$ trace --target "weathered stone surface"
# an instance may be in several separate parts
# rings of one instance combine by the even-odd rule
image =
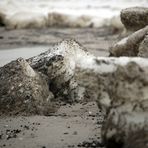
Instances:
[[[140,129],[142,130],[138,130],[134,132],[133,132],[130,134],[129,134],[127,138],[128,138],[128,142],[125,144],[124,148],[134,148],[132,147],[137,148],[148,148],[148,145],[146,144],[148,140],[148,130],[146,130]],[[147,127],[144,128],[146,129]],[[146,126],[148,125],[144,125]]]
[[[82,50],[83,53],[83,49],[80,44],[73,40],[65,40],[57,44],[53,47],[44,53],[40,54],[40,55],[29,59],[28,61],[33,69],[34,69],[43,73],[48,76],[49,80],[50,89],[55,95],[56,96],[61,96],[62,98],[72,100],[77,98],[77,83],[75,79],[75,75],[76,63],[77,60],[76,55],[78,55],[77,53]]]
[[[147,59],[148,55],[148,31],[147,34],[144,39],[140,44],[138,51],[139,51],[138,56],[142,57],[146,57]]]
[[[115,107],[111,109],[103,126],[102,131],[102,137],[107,148],[112,148],[110,147],[119,148],[132,148],[134,147],[139,148],[144,147],[142,148],[147,148],[148,134],[148,120],[147,122],[148,116],[148,109],[147,111],[142,109],[143,106],[137,110],[134,109],[136,105],[128,103],[125,107],[125,105],[118,107],[115,108]],[[141,103],[137,103],[139,106],[144,104],[145,102]],[[145,105],[147,109],[148,106]]]
[[[77,59],[76,78],[79,86],[83,87],[88,98],[96,100],[99,100],[100,104],[101,104],[100,107],[105,113],[107,109],[110,105],[111,101],[108,91],[111,90],[111,92],[114,88],[114,91],[117,89],[112,87],[114,87],[115,78],[116,77],[112,78],[112,75],[119,66],[124,66],[131,62],[135,62],[136,63],[142,67],[148,67],[148,61],[147,59],[139,58],[131,58],[127,57],[113,58],[103,57],[97,58],[89,54],[85,55],[85,56],[81,53],[79,53],[79,58]],[[131,68],[132,70],[132,65]],[[126,81],[125,84],[126,86]],[[134,84],[137,85],[139,84]]]
[[[137,56],[139,52],[139,50],[142,50],[144,49],[141,49],[142,47],[139,49],[140,43],[144,40],[146,33],[147,35],[148,30],[148,26],[146,26],[146,27],[137,31],[133,33],[127,37],[118,42],[113,46],[111,47],[109,53],[110,51],[110,56],[116,56],[114,57],[125,56]]]
[[[0,68],[0,113],[11,114],[13,115],[18,114],[45,114],[49,112],[50,112],[50,99],[53,98],[53,94],[49,91],[48,86],[46,81],[46,77],[42,74],[36,73],[24,59],[20,58],[15,61],[13,61],[9,63],[3,67]]]
[[[122,10],[121,13],[121,20],[127,30],[135,31],[145,27],[147,24],[148,26],[148,8],[144,7],[130,7],[132,8],[127,8]]]
[[[120,60],[116,60],[118,61],[117,65],[119,66],[112,68],[115,70],[108,72],[110,73],[99,74],[98,79],[100,87],[99,91],[98,100],[98,106],[101,107],[105,114],[106,118],[102,128],[102,136],[103,140],[108,148],[114,147],[115,148],[123,148],[121,147],[130,148],[134,147],[140,148],[140,146],[147,148],[148,134],[148,96],[148,77],[147,79],[148,71],[148,61],[144,61],[139,64],[138,58],[134,61],[130,61],[125,63],[121,65]],[[130,139],[138,142],[131,143]]]

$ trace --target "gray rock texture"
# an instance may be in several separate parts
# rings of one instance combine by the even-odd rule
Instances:
[[[46,76],[45,76],[34,71],[30,66],[24,59],[20,58],[15,61],[13,61],[0,68],[0,113],[5,114],[9,114],[13,115],[20,114],[44,114],[44,115],[49,112],[50,112],[50,99],[54,98],[53,97],[53,94],[49,91],[48,86],[46,80]]]
[[[122,39],[122,40],[118,42],[110,48],[110,56],[116,56],[114,57],[125,56],[138,56],[138,54],[142,56],[143,56],[143,54],[139,54],[139,52],[144,51],[145,51],[146,46],[144,45],[145,43],[145,41],[143,41],[145,37],[148,32],[148,26],[146,26],[146,27],[137,31],[133,33],[127,37]],[[143,46],[145,46],[144,48],[143,50]],[[142,47],[139,47],[140,46]]]
[[[99,91],[100,93],[98,96],[98,106],[104,111],[106,118],[103,125],[102,130],[102,138],[107,148],[112,148],[110,147],[119,148],[123,148],[121,147],[130,148],[135,147],[139,148],[142,147],[147,148],[148,136],[148,96],[148,81],[147,77],[148,73],[148,69],[147,65],[143,66],[146,61],[139,64],[133,61],[129,61],[126,65],[118,65],[116,69],[110,73],[106,73],[99,75],[98,79],[100,87]]]
[[[105,116],[105,120],[102,129],[102,138],[107,148],[113,147],[116,148],[130,148],[135,147],[139,148],[142,147],[147,148],[148,118],[148,77],[147,79],[148,71],[148,59],[138,57],[136,58],[123,57],[117,58],[99,57],[97,58],[85,51],[85,50],[80,44],[73,40],[65,40],[52,47],[47,51],[26,61],[22,59],[19,59],[8,64],[1,68],[0,69],[0,88],[2,88],[0,91],[0,103],[1,107],[0,110],[2,113],[6,111],[16,114],[19,112],[38,114],[45,114],[49,112],[50,104],[50,99],[53,99],[52,91],[55,97],[60,97],[67,100],[73,100],[75,97],[96,100],[98,105],[102,110]]]
[[[143,28],[148,25],[148,8],[144,7],[130,7],[132,8],[127,8],[122,10],[121,13],[121,20],[127,30],[134,31],[136,31]]]
[[[66,98],[70,100],[76,98],[77,88],[77,83],[74,77],[75,77],[76,59],[76,50],[80,48],[80,46],[76,41],[72,40],[65,40],[53,46],[52,48],[45,52],[39,55],[32,58],[28,59],[28,61],[32,68],[44,74],[48,77],[49,85],[50,85],[50,89],[55,95],[57,97],[61,96],[62,98],[66,99]]]
[[[147,58],[148,56],[148,31],[147,34],[146,34],[144,39],[140,44],[138,51],[139,51],[138,56]]]

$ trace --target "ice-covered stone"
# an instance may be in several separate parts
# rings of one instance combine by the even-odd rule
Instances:
[[[113,147],[116,148],[128,147],[131,148],[135,145],[136,148],[136,143],[131,143],[130,139],[133,140],[137,140],[138,142],[137,148],[140,148],[140,146],[147,147],[147,143],[144,141],[148,141],[148,112],[148,77],[147,79],[148,71],[148,62],[147,60],[141,63],[132,61],[129,62],[125,65],[118,65],[116,69],[110,73],[105,73],[98,76],[99,90],[98,101],[98,106],[104,111],[106,118],[103,125],[102,130],[102,138],[105,143],[107,148]],[[141,135],[138,138],[138,134]]]
[[[114,77],[113,79],[110,75],[114,73],[118,68],[119,67],[124,67],[129,63],[131,62],[136,63],[141,67],[143,68],[148,67],[148,60],[143,58],[136,57],[136,58],[123,57],[117,58],[109,57],[111,58],[105,57],[99,57],[97,58],[93,56],[88,54],[87,56],[81,55],[83,53],[80,53],[77,62],[80,64],[77,64],[76,73],[76,78],[78,83],[81,87],[85,88],[85,97],[86,98],[97,100],[98,97],[101,103],[100,108],[106,112],[106,107],[110,106],[111,100],[109,95],[107,92],[108,89],[110,88],[110,89],[114,87],[113,82],[115,82]],[[106,89],[107,87],[107,91]]]
[[[77,83],[75,79],[75,72],[77,60],[78,56],[77,56],[79,52],[86,53],[83,51],[83,47],[80,44],[73,40],[63,40],[63,41],[57,44],[52,47],[47,51],[37,56],[33,57],[29,59],[28,60],[32,68],[43,73],[48,76],[49,80],[49,83],[51,91],[57,96],[62,96],[65,100],[66,98],[72,100],[76,98],[77,92]]]

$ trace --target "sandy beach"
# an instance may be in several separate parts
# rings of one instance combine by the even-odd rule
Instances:
[[[0,117],[0,147],[13,148],[19,147],[24,148],[64,148],[69,147],[67,148],[80,147],[91,147],[89,146],[95,147],[99,145],[100,135],[100,129],[103,118],[95,102],[84,103],[86,104],[65,105],[61,106],[57,112],[48,116],[36,116],[24,117],[20,116],[12,117]]]
[[[144,57],[148,57],[148,32],[147,20],[148,8],[144,8],[148,4],[148,0],[127,0],[111,0],[107,1],[95,0],[85,0],[78,0],[77,2],[74,0],[20,0],[6,0],[0,2],[0,148],[103,148],[138,148],[147,147],[148,133],[147,123],[148,101],[148,81],[146,76],[148,75],[148,60]]]

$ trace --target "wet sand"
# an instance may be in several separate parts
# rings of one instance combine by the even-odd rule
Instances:
[[[59,28],[31,29],[10,30],[5,30],[4,28],[0,28],[0,50],[3,49],[10,49],[26,47],[47,46],[53,45],[53,44],[58,42],[64,39],[69,39],[71,38],[76,40],[89,50],[89,51],[97,56],[108,56],[108,50],[109,46],[113,45],[117,39],[119,35],[117,31],[117,30],[104,27],[100,28]]]
[[[101,124],[100,124],[103,120],[103,118],[97,107],[95,102],[91,102],[84,105],[84,104],[67,105],[61,106],[59,110],[54,114],[50,116],[43,116],[21,117],[5,117],[0,119],[0,147],[23,148],[52,148],[81,147],[87,147],[87,143],[91,142],[95,147],[95,142],[93,143],[93,141],[98,141],[100,142],[100,130]],[[87,142],[86,144],[84,143]]]
[[[60,108],[55,113],[48,116],[37,116],[25,117],[21,116],[13,117],[8,117],[0,116],[0,147],[13,148],[61,148],[94,147],[101,148],[100,141],[100,129],[103,117],[95,102],[90,100],[89,102],[81,103],[77,103],[73,105],[65,104],[60,106]],[[108,28],[93,29],[89,28],[77,29],[63,29],[65,28],[58,29],[54,28],[37,30],[38,29],[22,30],[5,30],[4,28],[0,28],[0,62],[1,66],[14,59],[22,56],[26,58],[30,57],[46,50],[50,46],[66,38],[67,39],[72,38],[76,40],[89,50],[88,51],[97,56],[108,56],[108,49],[117,39],[119,35],[113,34],[113,30],[109,30]]]

